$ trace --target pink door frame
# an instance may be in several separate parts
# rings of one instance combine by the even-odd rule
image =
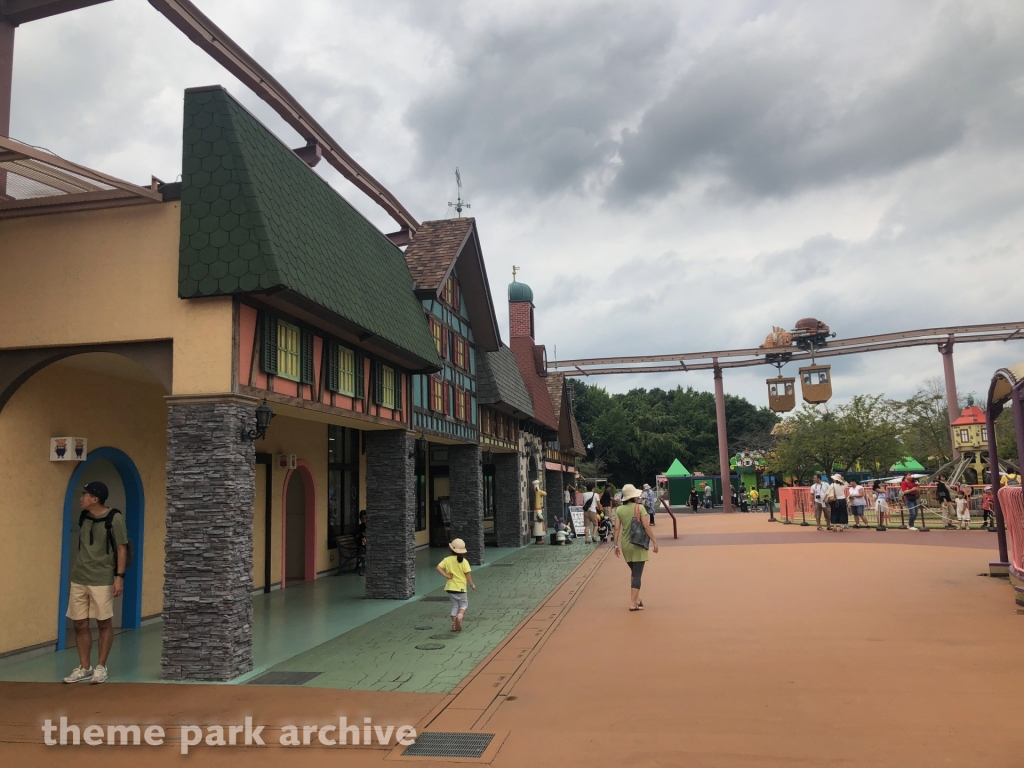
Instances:
[[[287,588],[287,497],[289,484],[293,476],[297,474],[302,479],[304,486],[305,512],[305,545],[304,580],[311,581],[316,579],[316,489],[310,465],[305,460],[298,460],[296,469],[286,472],[283,484],[281,508],[281,589]]]

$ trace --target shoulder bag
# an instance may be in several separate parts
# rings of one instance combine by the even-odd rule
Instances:
[[[630,523],[629,538],[630,543],[646,550],[649,548],[650,538],[643,524],[640,514],[640,503],[635,503],[633,514],[633,518]]]

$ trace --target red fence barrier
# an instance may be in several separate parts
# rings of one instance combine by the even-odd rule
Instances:
[[[779,520],[785,523],[811,523],[814,519],[813,501],[810,487],[781,487],[779,491]]]
[[[1024,489],[1020,486],[1005,486],[998,491],[999,504],[1003,514],[1010,554],[1011,565],[1019,574],[1018,578],[1024,577]]]

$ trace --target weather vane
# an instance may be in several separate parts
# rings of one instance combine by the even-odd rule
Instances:
[[[461,174],[458,166],[455,171],[457,186],[457,198],[456,202],[448,202],[448,206],[454,208],[460,218],[463,208],[469,209],[471,207],[470,203],[464,201],[461,196],[462,190]]]

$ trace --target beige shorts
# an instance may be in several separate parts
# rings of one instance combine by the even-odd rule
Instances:
[[[91,586],[83,585],[72,582],[70,588],[67,617],[75,621],[90,619],[105,620],[113,617],[113,606],[112,585],[100,586]]]

